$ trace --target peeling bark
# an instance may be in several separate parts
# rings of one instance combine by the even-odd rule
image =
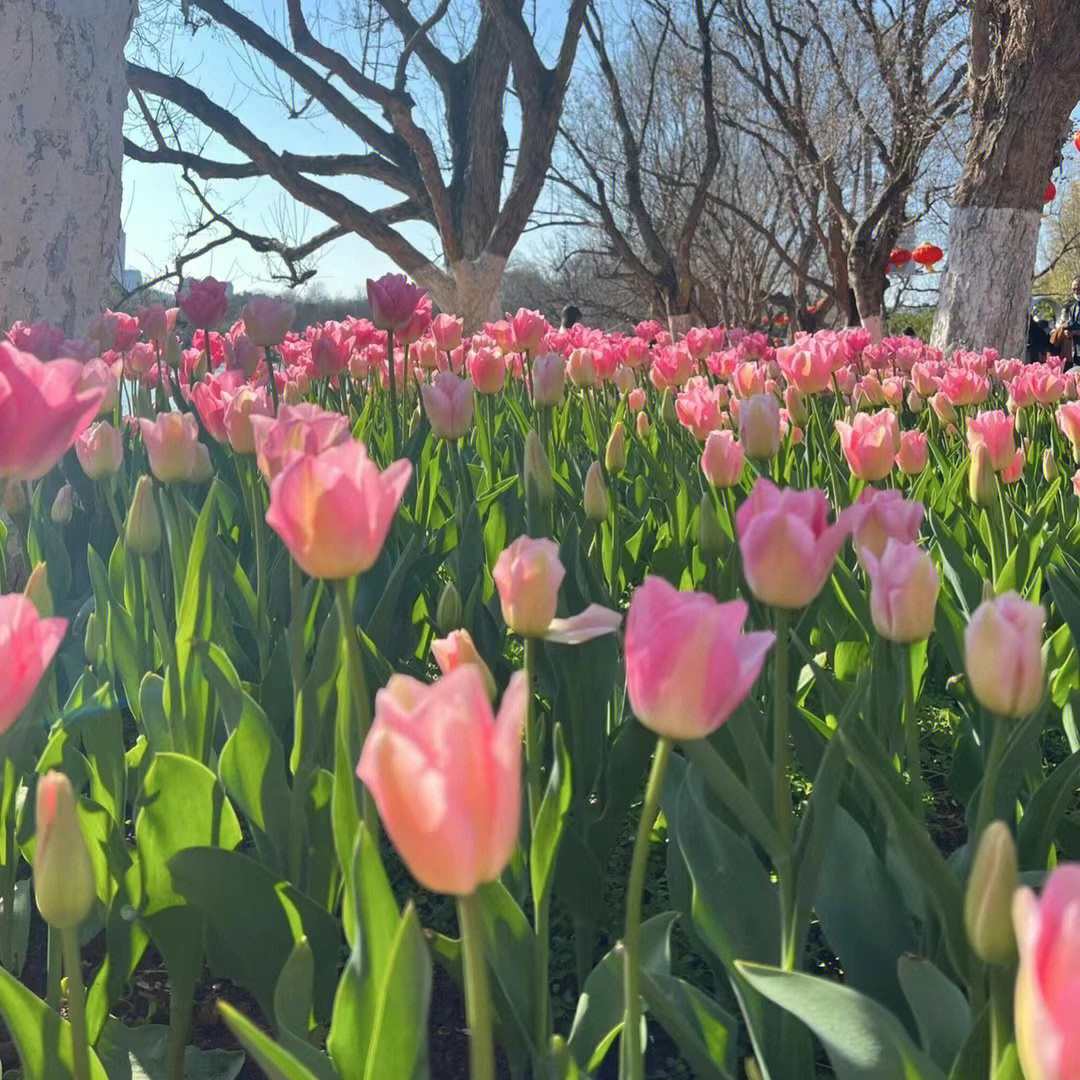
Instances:
[[[123,51],[134,15],[135,0],[24,0],[3,5],[0,29],[0,145],[4,190],[0,206],[0,327],[16,319],[47,320],[75,335],[104,302],[120,233],[122,122],[127,93]]]

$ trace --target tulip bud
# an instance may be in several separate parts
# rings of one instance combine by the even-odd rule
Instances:
[[[84,642],[84,652],[87,663],[94,667],[100,663],[104,648],[104,642],[101,625],[96,612],[91,612],[87,620]]]
[[[648,433],[651,427],[651,422],[646,412],[643,410],[637,414],[636,425],[637,434],[640,438],[644,438]]]
[[[33,877],[36,902],[43,919],[52,927],[62,930],[77,928],[90,912],[96,893],[93,865],[78,818],[76,798],[68,778],[60,772],[51,771],[38,781],[36,808],[36,838],[33,868]]]
[[[18,519],[28,512],[28,503],[25,485],[21,480],[11,480],[3,491],[2,509],[11,519]]]
[[[584,506],[587,519],[597,522],[607,519],[610,508],[610,501],[603,477],[601,466],[598,461],[594,461],[587,472],[584,488]]]
[[[626,451],[625,430],[621,421],[614,425],[606,447],[605,456],[605,467],[610,474],[617,474],[625,468],[627,456]]]
[[[670,390],[665,390],[662,396],[660,413],[661,417],[665,424],[669,425],[673,425],[678,422],[678,418],[673,396]]]
[[[707,494],[702,497],[699,510],[698,531],[698,542],[700,555],[703,561],[710,562],[718,558],[723,553],[725,535],[719,523],[713,499]]]
[[[1025,434],[1028,424],[1027,415],[1028,409],[1020,409],[1015,416],[1015,430],[1020,434]]]
[[[61,526],[68,524],[71,520],[73,515],[73,491],[70,485],[64,484],[59,490],[54,500],[51,510],[51,519],[54,524]]]
[[[769,459],[775,456],[779,450],[781,435],[781,427],[778,403],[773,396],[765,394],[755,394],[741,402],[739,418],[740,440],[747,456],[758,459]]]
[[[908,395],[907,401],[909,409],[914,413],[920,413],[924,406],[924,399],[915,389],[911,389]]]
[[[1017,851],[1010,829],[1004,821],[994,821],[987,826],[979,839],[965,893],[964,916],[966,931],[974,952],[985,962],[998,965],[1008,965],[1015,961],[1017,950],[1011,915],[1012,898],[1019,884]]]
[[[1051,449],[1047,448],[1044,452],[1042,462],[1042,468],[1044,479],[1048,484],[1059,478],[1060,472]]]
[[[524,470],[526,494],[527,498],[534,499],[539,507],[546,507],[553,501],[555,490],[549,461],[540,438],[535,430],[530,430],[525,440]]]
[[[1042,652],[1045,612],[1041,606],[1024,600],[1016,593],[1011,591],[983,601],[973,614],[964,634],[965,668],[971,693],[983,708],[999,717],[1022,719],[1032,715],[1040,704],[1044,690],[1045,667]]]
[[[39,562],[34,567],[27,581],[24,591],[24,596],[32,602],[40,617],[47,618],[54,616],[54,603],[48,581],[47,565],[43,562]]]
[[[182,363],[182,352],[179,340],[175,334],[169,334],[166,338],[163,356],[163,360],[166,367],[171,371],[175,372],[179,370]]]
[[[989,456],[984,444],[977,443],[972,453],[969,476],[969,491],[972,501],[979,506],[988,506],[992,503],[995,491],[995,475],[991,466]]]
[[[453,581],[447,581],[443,588],[438,601],[436,612],[436,622],[440,630],[445,634],[456,628],[460,627],[462,620],[462,606],[459,593]]]
[[[785,389],[784,400],[792,424],[802,427],[806,426],[809,416],[805,400],[805,396],[796,386],[790,386]]]
[[[125,545],[135,556],[146,557],[155,554],[161,545],[162,533],[160,518],[155,503],[152,482],[148,476],[142,474],[137,482],[125,525]]]

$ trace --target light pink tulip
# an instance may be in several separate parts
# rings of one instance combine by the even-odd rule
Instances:
[[[882,490],[867,488],[860,495],[859,499],[845,512],[851,529],[855,551],[861,563],[869,553],[879,559],[882,555],[888,539],[892,538],[903,544],[915,543],[924,514],[923,503],[906,499],[902,492],[894,489]]]
[[[805,394],[817,394],[830,387],[833,373],[840,359],[836,343],[821,339],[815,335],[804,338],[790,346],[778,348],[776,352],[777,361],[789,384]]]
[[[479,653],[468,630],[462,628],[454,630],[445,638],[433,640],[431,644],[432,654],[441,672],[445,675],[465,665],[473,665],[481,672],[488,695],[493,699],[496,695],[496,686],[490,669]]]
[[[1007,466],[1000,471],[999,476],[1002,482],[1006,484],[1016,483],[1021,479],[1026,462],[1025,452],[1023,448],[1018,448]]]
[[[901,432],[900,441],[900,448],[895,459],[901,471],[908,475],[915,475],[922,472],[926,467],[928,459],[928,448],[927,433],[915,430],[910,430]]]
[[[1014,894],[1012,912],[1020,960],[1015,986],[1014,1013],[1018,1052],[1025,1080],[1074,1080],[1080,1076],[1080,1021],[1077,1010],[1080,999],[1080,865],[1064,864],[1051,871],[1039,898],[1029,887],[1022,887]]]
[[[839,420],[835,422],[840,438],[842,449],[853,475],[867,482],[873,482],[883,479],[891,472],[899,445],[899,431],[896,415],[891,409],[883,409],[873,414],[859,413],[851,425]]]
[[[251,418],[257,465],[268,484],[291,462],[305,455],[315,454],[349,439],[349,420],[340,414],[329,412],[312,403],[282,406],[276,418],[256,415]]]
[[[54,466],[95,418],[105,394],[104,388],[82,388],[83,365],[74,360],[62,359],[44,362],[6,342],[0,341],[0,478],[27,481],[39,479]]]
[[[432,333],[438,348],[444,352],[451,352],[461,344],[463,331],[463,320],[448,314],[442,313],[433,319],[431,326]]]
[[[534,404],[538,406],[557,406],[563,401],[566,372],[566,362],[559,353],[544,353],[534,359],[532,368],[533,396]]]
[[[981,443],[985,446],[990,465],[993,470],[999,472],[1012,464],[1017,450],[1014,429],[1014,418],[1000,410],[984,411],[967,419],[967,438],[969,450],[973,451],[976,444]]]
[[[41,618],[33,603],[21,594],[0,595],[0,735],[12,725],[29,702],[40,680],[52,661],[66,632],[67,620],[62,618]]]
[[[627,694],[636,717],[649,729],[670,739],[689,740],[702,738],[722,725],[750,692],[775,637],[772,632],[741,633],[749,608],[742,599],[721,603],[705,593],[680,592],[660,577],[650,576],[633,593],[627,619],[625,646]]]
[[[279,345],[291,329],[296,316],[295,305],[279,297],[255,297],[242,308],[240,315],[243,321],[246,334],[254,344],[265,348]]]
[[[197,423],[193,414],[170,412],[159,415],[156,420],[140,419],[139,425],[147,451],[151,472],[162,483],[208,479],[211,472],[208,450],[199,440]]]
[[[1059,428],[1073,447],[1074,457],[1080,457],[1080,403],[1069,402],[1059,406],[1056,412],[1056,419]]]
[[[645,406],[647,398],[645,390],[640,387],[636,387],[629,392],[627,399],[627,406],[630,412],[639,413]]]
[[[878,633],[888,640],[901,643],[923,641],[929,637],[934,628],[936,605],[940,582],[937,570],[928,554],[915,544],[904,543],[889,537],[880,560],[868,552],[863,562],[871,583],[870,606],[872,621]]]
[[[757,393],[743,399],[738,407],[739,439],[747,456],[757,459],[770,459],[778,453],[782,435],[779,402],[771,394]]]
[[[381,473],[359,441],[348,440],[314,454],[305,454],[284,467],[271,483],[266,522],[279,534],[298,566],[314,578],[343,579],[368,570],[377,560],[413,470],[408,460],[398,460]]]
[[[512,331],[513,346],[516,351],[531,352],[538,348],[548,330],[548,325],[541,313],[532,310],[522,308],[509,320]]]
[[[441,372],[435,376],[431,383],[421,387],[424,409],[434,434],[442,439],[459,439],[468,432],[472,424],[474,408],[474,387],[471,379],[460,377],[450,372]]]
[[[273,417],[273,406],[265,387],[254,388],[246,385],[230,397],[224,411],[223,422],[229,443],[233,450],[242,455],[251,455],[255,453],[255,445],[252,421],[255,416]]]
[[[596,372],[595,357],[592,349],[586,348],[577,348],[570,353],[566,364],[566,371],[572,384],[580,388],[593,386],[596,382]]]
[[[111,476],[118,472],[123,462],[123,443],[121,431],[104,422],[97,422],[92,425],[76,439],[75,446],[76,455],[86,475],[91,479],[96,480]]]
[[[708,482],[717,488],[729,488],[735,486],[741,478],[744,467],[744,450],[731,431],[713,431],[708,435],[701,457],[701,469]]]
[[[843,516],[833,524],[828,523],[829,504],[824,492],[818,489],[802,491],[778,488],[766,478],[758,478],[750,496],[737,510],[736,523],[745,577],[754,596],[764,603],[781,608],[795,609],[804,607],[816,597],[830,576],[836,557],[850,530]]]
[[[520,826],[522,734],[529,691],[526,677],[520,671],[513,676],[495,716],[478,669],[466,664],[430,685],[396,674],[376,696],[374,721],[363,748],[356,773],[372,793],[388,835],[419,884],[432,891],[461,896],[472,894],[480,884],[496,880],[509,862],[517,845]]]
[[[981,603],[974,613],[965,631],[965,666],[973,695],[989,712],[1005,717],[1021,719],[1033,714],[1042,699],[1044,683],[1044,667],[1042,655],[1042,641],[1045,612],[1041,606],[1024,600],[1016,593],[1011,591]]]

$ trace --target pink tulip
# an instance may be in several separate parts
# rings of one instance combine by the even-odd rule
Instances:
[[[33,603],[21,594],[0,595],[0,735],[10,728],[30,700],[40,680],[52,661],[66,632],[67,620],[62,618],[41,618]]]
[[[720,407],[715,388],[709,386],[704,378],[698,377],[690,379],[684,389],[676,395],[676,413],[680,423],[699,441],[704,441],[710,433],[719,427],[721,422]]]
[[[547,322],[540,313],[532,310],[521,308],[509,321],[511,325],[513,337],[513,346],[515,351],[530,352],[538,348],[549,328]]]
[[[758,393],[739,401],[738,409],[739,437],[746,455],[756,459],[770,459],[778,453],[781,439],[781,422],[779,404],[771,394]],[[735,401],[732,405],[734,411]]]
[[[319,452],[301,456],[284,467],[271,483],[266,522],[276,531],[301,569],[314,578],[343,579],[368,570],[378,559],[399,504],[412,475],[412,464],[406,460],[395,461],[382,473],[370,459],[362,442],[347,440]]]
[[[118,360],[113,366],[101,358],[93,358],[83,366],[78,388],[81,392],[93,392],[98,390],[102,392],[101,402],[97,411],[97,417],[107,416],[113,412],[119,398],[119,384],[122,371],[122,363]]]
[[[1018,448],[1010,462],[999,474],[1001,481],[1006,484],[1016,483],[1021,479],[1026,462],[1025,453],[1023,448]]]
[[[868,482],[873,482],[883,479],[891,472],[899,445],[899,431],[896,415],[891,409],[883,409],[873,414],[860,413],[856,415],[851,425],[837,419],[836,428],[840,436],[842,450],[854,476]]]
[[[279,345],[291,329],[296,316],[296,310],[293,304],[278,297],[256,297],[247,303],[240,312],[240,316],[243,321],[246,334],[254,344],[265,348]]]
[[[350,436],[348,419],[342,415],[326,411],[311,402],[283,406],[276,417],[255,415],[250,418],[258,467],[268,485],[289,464],[302,456],[317,454],[331,446],[345,442]]]
[[[372,314],[371,319],[375,326],[384,330],[397,330],[406,328],[412,319],[420,301],[426,294],[426,290],[414,285],[403,275],[387,274],[377,280],[367,279],[367,292]]]
[[[629,392],[627,399],[627,406],[630,412],[639,413],[645,406],[647,398],[645,390],[640,387],[636,387]]]
[[[0,479],[37,480],[54,466],[95,418],[105,394],[104,388],[82,389],[83,368],[77,361],[64,359],[43,362],[5,342],[0,342]]]
[[[76,439],[75,446],[76,455],[86,475],[92,480],[96,480],[111,476],[118,472],[123,462],[123,443],[121,431],[104,422],[98,422],[93,424]]]
[[[708,436],[701,457],[701,465],[702,471],[709,483],[718,488],[729,488],[735,486],[741,478],[744,467],[744,453],[743,448],[730,431],[713,431]]]
[[[466,364],[468,372],[476,388],[480,393],[488,395],[498,393],[504,386],[506,375],[506,361],[504,356],[494,349],[482,347],[470,352]]]
[[[496,695],[496,686],[490,669],[479,653],[467,629],[456,629],[445,638],[433,640],[431,644],[432,654],[441,672],[445,675],[465,665],[472,665],[480,672],[489,697],[493,699]]]
[[[989,395],[989,380],[972,370],[954,367],[941,379],[940,392],[952,406],[957,407],[983,403]]]
[[[176,301],[179,308],[189,323],[195,328],[209,330],[221,322],[228,308],[227,286],[211,277],[200,280],[189,280],[187,293],[176,292]]]
[[[588,348],[576,348],[570,354],[566,363],[566,372],[575,387],[592,387],[596,382],[596,373],[595,358],[592,350]]]
[[[1014,1012],[1019,1059],[1026,1080],[1073,1080],[1080,1075],[1080,1027],[1077,1010],[1080,999],[1080,865],[1064,864],[1051,871],[1039,898],[1029,887],[1021,887],[1014,893],[1012,912],[1020,960],[1015,987]]]
[[[241,388],[229,398],[223,413],[223,423],[229,443],[233,450],[242,455],[251,455],[255,453],[255,445],[252,421],[255,416],[269,417],[273,416],[273,406],[265,387],[254,388],[249,385]]]
[[[427,333],[430,328],[432,317],[432,302],[429,296],[425,295],[420,298],[408,323],[397,331],[394,338],[403,345],[412,345]]]
[[[636,376],[632,368],[624,364],[617,367],[613,380],[617,389],[620,394],[627,394],[632,392],[636,387]]]
[[[680,592],[663,579],[650,575],[633,593],[627,619],[625,646],[627,692],[633,711],[642,724],[659,735],[678,740],[701,739],[722,725],[750,692],[775,637],[772,632],[741,633],[749,609],[742,599],[721,603],[705,593]]]
[[[564,387],[566,375],[566,361],[558,353],[545,353],[534,358],[532,370],[533,396],[534,404],[538,406],[556,406],[562,403],[564,396]]]
[[[529,691],[526,677],[520,671],[513,676],[495,716],[479,671],[467,664],[429,685],[398,674],[376,696],[374,720],[361,754],[356,773],[372,793],[388,835],[417,881],[428,890],[455,895],[471,895],[479,885],[496,880],[509,862],[517,845],[520,826],[522,734]]]
[[[933,631],[937,598],[940,584],[938,573],[929,555],[915,544],[905,543],[889,538],[880,559],[867,552],[863,562],[871,583],[870,606],[872,620],[876,630],[885,639],[901,643],[908,643],[926,640]]]
[[[463,331],[463,320],[443,312],[432,320],[431,329],[434,339],[439,349],[444,352],[451,352],[461,344]]]
[[[773,606],[792,609],[805,607],[818,595],[831,573],[836,557],[850,530],[843,516],[832,525],[827,522],[829,506],[825,493],[818,489],[802,491],[778,488],[763,476],[757,480],[750,496],[737,510],[736,522],[744,573],[752,593],[762,602]]]
[[[6,334],[7,340],[19,351],[29,353],[42,362],[52,361],[62,355],[65,338],[63,330],[44,322],[28,324],[20,320],[14,323]]]
[[[965,666],[973,696],[990,712],[1000,716],[1021,719],[1031,715],[1039,705],[1043,695],[1044,667],[1042,656],[1042,633],[1045,617],[1043,608],[1022,599],[1017,593],[1010,591],[998,597],[984,601],[975,611],[965,631]]]
[[[212,472],[207,448],[199,442],[197,422],[192,414],[171,412],[160,414],[155,421],[140,419],[139,425],[147,451],[151,472],[162,483],[208,479]]]
[[[449,372],[441,372],[435,376],[431,383],[424,385],[421,389],[424,408],[433,432],[437,437],[447,439],[459,439],[468,432],[472,424],[474,408],[474,388],[471,379],[463,378]]]
[[[836,345],[820,339],[816,335],[804,338],[790,346],[778,348],[776,352],[777,360],[789,384],[805,394],[817,394],[828,388],[839,359]]]
[[[902,492],[894,489],[882,490],[867,488],[860,495],[859,500],[845,512],[851,531],[855,550],[861,564],[868,554],[880,559],[890,537],[902,544],[915,543],[924,513],[923,503],[906,499]]]
[[[922,472],[926,467],[928,459],[928,443],[926,433],[914,430],[910,430],[901,432],[900,441],[900,448],[895,459],[901,471],[908,475],[915,475]]]
[[[1056,412],[1057,425],[1073,447],[1074,457],[1080,457],[1080,403],[1069,402],[1059,406]]]
[[[994,410],[980,413],[967,419],[967,437],[969,448],[972,452],[977,443],[982,443],[986,449],[991,468],[995,471],[1000,471],[1012,464],[1017,449],[1015,439],[1013,418],[1000,410]]]
[[[1072,476],[1072,485],[1075,494],[1080,495],[1080,469]]]
[[[636,421],[636,430],[639,438],[644,438],[648,433],[651,427],[651,422],[649,416],[644,410],[637,414]]]
[[[136,314],[139,329],[148,341],[164,344],[166,337],[174,331],[178,308],[172,308],[166,309],[163,304],[158,303],[138,310]]]

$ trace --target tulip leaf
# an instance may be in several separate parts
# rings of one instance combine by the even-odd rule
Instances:
[[[251,1056],[269,1080],[327,1080],[338,1075],[329,1069],[325,1075],[312,1071],[290,1052],[276,1042],[231,1005],[221,1000],[217,1007],[226,1025]]]
[[[0,966],[0,1014],[13,1039],[21,1062],[23,1080],[72,1080],[74,1075],[71,1025]],[[110,1080],[97,1055],[89,1049],[90,1080]]]
[[[170,1080],[168,1064],[168,1026],[160,1024],[146,1024],[128,1027],[111,1018],[103,1031],[97,1050],[111,1080]],[[235,1080],[244,1065],[245,1057],[243,1053],[221,1049],[203,1050],[189,1045],[184,1052],[184,1080]]]
[[[899,982],[916,1021],[923,1050],[943,1069],[949,1069],[959,1054],[972,1028],[973,1020],[970,1007],[962,991],[953,983],[930,961],[920,957],[906,955],[900,957],[897,964]]]
[[[554,756],[547,787],[540,805],[531,844],[530,871],[532,894],[535,904],[548,894],[560,841],[565,827],[572,794],[571,763],[560,725],[556,723],[553,736]]]
[[[737,960],[737,969],[757,991],[803,1021],[821,1041],[839,1080],[944,1080],[945,1074],[915,1046],[896,1017],[873,999],[849,987],[828,979]]]

